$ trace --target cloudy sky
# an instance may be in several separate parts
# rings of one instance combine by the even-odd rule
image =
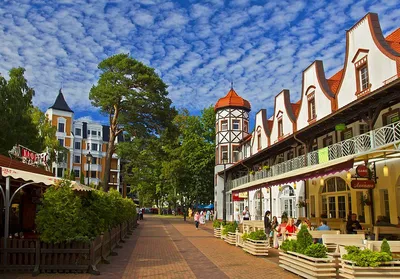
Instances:
[[[0,73],[6,76],[11,67],[26,67],[26,77],[36,92],[34,103],[45,109],[53,103],[61,85],[67,101],[78,117],[87,116],[102,121],[95,108],[91,106],[88,96],[91,86],[96,83],[99,73],[96,67],[100,61],[113,54],[126,52],[154,68],[169,86],[170,97],[177,108],[186,108],[195,113],[215,102],[227,93],[233,80],[235,90],[252,103],[253,113],[262,108],[268,108],[270,115],[274,96],[284,88],[290,89],[292,101],[298,101],[298,93],[301,88],[301,72],[316,59],[323,60],[327,78],[343,66],[345,46],[345,32],[368,12],[378,13],[385,36],[400,26],[400,2],[396,0],[374,1],[354,1],[350,0],[330,1],[297,1],[208,0],[197,1],[189,0],[176,1],[160,0],[57,0],[0,0]]]

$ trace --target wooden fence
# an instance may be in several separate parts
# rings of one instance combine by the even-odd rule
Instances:
[[[5,250],[2,237],[0,244],[0,272],[12,271],[25,272],[32,272],[34,276],[43,273],[61,272],[68,273],[88,272],[96,275],[100,274],[96,267],[100,262],[109,263],[107,258],[118,254],[113,250],[123,247],[120,245],[125,242],[124,240],[137,225],[136,218],[115,227],[110,231],[105,232],[89,243],[73,242],[68,243],[52,244],[44,243],[37,239],[7,239],[7,247]]]

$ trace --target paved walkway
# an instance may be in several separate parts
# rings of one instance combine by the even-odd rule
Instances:
[[[38,278],[53,278],[62,279],[66,278],[81,279],[143,278],[160,279],[202,278],[209,279],[216,278],[220,279],[225,278],[299,278],[294,275],[281,269],[277,264],[278,259],[277,252],[271,249],[269,257],[255,257],[245,253],[242,249],[229,245],[223,241],[214,237],[211,224],[201,227],[197,230],[192,222],[184,223],[182,219],[174,218],[161,218],[157,216],[145,215],[145,220],[141,221],[139,226],[125,243],[122,249],[117,249],[118,255],[110,258],[111,264],[107,265],[103,264],[98,266],[101,276],[93,276],[86,274],[41,274]],[[30,278],[30,275],[6,275],[0,278],[10,279]]]

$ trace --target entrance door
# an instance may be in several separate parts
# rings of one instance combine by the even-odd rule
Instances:
[[[281,201],[281,211],[282,213],[285,212],[288,214],[288,217],[295,218],[296,218],[296,215],[295,198],[282,198]]]
[[[255,213],[254,211],[255,220],[262,220],[263,216],[262,215],[263,210],[262,208],[262,204],[263,198],[264,198],[261,190],[259,190],[255,193],[254,198],[254,207]]]

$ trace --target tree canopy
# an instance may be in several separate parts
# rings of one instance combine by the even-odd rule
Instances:
[[[110,125],[110,136],[106,158],[106,163],[103,181],[103,189],[108,190],[109,173],[112,155],[115,150],[115,140],[117,136],[125,131],[131,136],[137,138],[145,138],[154,135],[160,135],[162,132],[171,122],[176,113],[171,106],[171,101],[168,97],[167,85],[162,80],[153,69],[132,58],[127,54],[118,54],[105,59],[97,66],[101,70],[101,74],[97,84],[91,88],[89,97],[93,105],[100,108],[101,112],[108,116]]]

